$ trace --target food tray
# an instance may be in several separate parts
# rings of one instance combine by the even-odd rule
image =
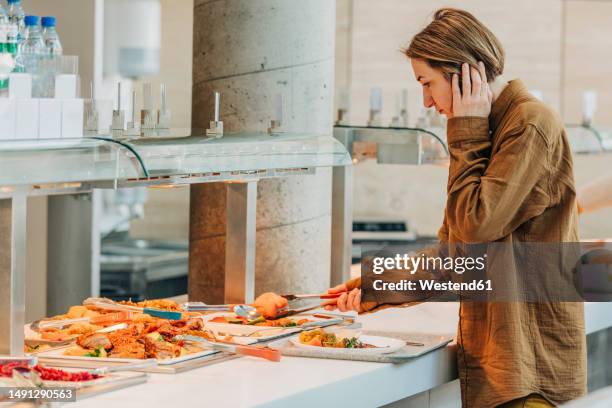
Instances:
[[[143,361],[143,359],[117,358],[101,357],[71,356],[62,355],[67,348],[67,347],[63,347],[42,351],[35,354],[41,359],[50,358],[57,359],[78,361],[84,364],[93,363],[97,366],[105,366],[120,363],[135,363]],[[168,359],[157,359],[157,364],[161,366],[166,365],[171,365],[209,355],[217,353],[219,352],[208,348],[208,350]]]
[[[64,387],[75,388],[77,401],[89,397],[139,384],[145,383],[148,378],[148,374],[139,372],[119,372],[115,373],[111,373],[102,378],[84,382],[68,382],[44,381],[46,387]],[[0,378],[0,386],[15,387],[16,385],[11,378]],[[0,394],[0,401],[5,401],[5,396]],[[15,399],[10,402],[17,402]],[[67,371],[71,371],[69,368]]]
[[[175,374],[201,367],[215,364],[241,357],[234,354],[222,352],[216,352],[213,354],[184,361],[169,365],[160,365],[139,369],[138,371],[150,373]],[[90,368],[94,368],[106,366],[114,366],[124,364],[128,364],[123,362],[107,363],[98,363],[90,361],[69,360],[60,358],[48,358],[40,358],[39,361],[45,364],[56,367],[67,367]]]
[[[454,339],[454,335],[442,335],[388,332],[367,331],[363,331],[363,335],[368,335],[386,337],[407,341],[424,343],[424,346],[414,346],[406,345],[401,349],[395,352],[387,354],[369,354],[347,353],[345,349],[341,349],[336,353],[327,351],[323,352],[311,349],[295,347],[287,338],[269,343],[269,347],[279,348],[283,356],[318,358],[373,362],[386,363],[400,363],[420,356],[445,346]]]

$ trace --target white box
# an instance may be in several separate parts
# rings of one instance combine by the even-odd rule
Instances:
[[[14,99],[30,99],[32,95],[32,77],[30,74],[22,73],[13,73],[9,75],[9,98]]]
[[[46,99],[38,99],[39,103],[39,128],[38,135],[39,139],[58,139],[62,137],[62,102],[58,100],[44,98]]]
[[[64,99],[66,100],[61,100],[62,104],[62,138],[79,138],[83,137],[83,127],[84,107],[84,103],[83,99]]]
[[[96,108],[98,112],[98,130],[101,132],[108,132],[112,125],[113,100],[96,100]]]
[[[15,100],[7,98],[0,98],[0,140],[10,140],[15,138],[15,129],[16,109],[16,105]]]
[[[16,99],[16,134],[15,139],[38,139],[39,123],[39,103],[37,99]]]
[[[55,77],[55,99],[73,99],[77,98],[78,80],[78,76],[71,74],[60,74]]]

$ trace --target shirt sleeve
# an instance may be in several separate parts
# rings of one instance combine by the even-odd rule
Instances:
[[[441,294],[441,293],[433,291],[429,292],[419,291],[415,291],[416,299],[411,301],[400,303],[388,303],[377,295],[375,299],[366,301],[362,299],[361,306],[364,312],[373,312],[385,309],[391,307],[409,307],[421,303],[426,300]],[[397,282],[404,279],[415,280],[433,279],[440,280],[444,276],[437,275],[426,269],[420,269],[412,274],[404,270],[388,270],[384,272],[386,282]],[[439,231],[438,236],[441,243],[416,251],[419,254],[425,254],[431,257],[435,257],[440,255],[448,241],[448,232],[447,224],[445,219]],[[357,277],[346,282],[347,289],[350,291],[356,288],[361,288],[362,284],[362,277]]]
[[[448,139],[450,158],[446,218],[451,235],[466,243],[482,243],[496,241],[510,234],[528,220],[542,213],[550,205],[549,162],[549,148],[546,138],[531,124],[497,136],[495,152],[491,153],[492,141],[489,132],[488,118],[466,117],[451,118],[448,123]]]

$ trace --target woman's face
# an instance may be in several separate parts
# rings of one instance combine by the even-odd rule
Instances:
[[[452,92],[451,83],[441,71],[431,68],[425,60],[414,58],[411,61],[411,63],[416,80],[421,84],[423,91],[423,100],[425,108],[435,107],[438,113],[445,115],[449,120],[452,116]]]

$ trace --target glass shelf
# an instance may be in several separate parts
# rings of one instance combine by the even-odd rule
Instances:
[[[188,129],[172,129],[161,131],[148,131],[143,135],[132,137],[121,136],[114,138],[107,134],[88,134],[82,139],[39,140],[27,141],[0,141],[0,188],[10,186],[69,183],[89,183],[96,187],[110,182],[117,185],[126,180],[139,180],[146,184],[149,179],[180,177],[185,181],[185,177],[206,175],[213,182],[215,174],[225,181],[244,172],[252,174],[263,174],[271,170],[285,170],[348,165],[352,162],[345,148],[331,136],[285,133],[275,136],[259,133],[227,133],[221,138],[210,138],[200,135],[204,132]]]
[[[602,133],[599,129],[580,125],[566,125],[569,143],[573,153],[599,153],[612,148],[609,140],[607,141],[608,145],[608,149],[606,147],[602,136],[605,132]]]
[[[379,164],[423,165],[427,164],[444,165],[448,164],[449,156],[447,147],[443,139],[430,129],[409,128],[373,127],[349,126],[335,126],[334,131],[335,137],[343,143],[352,155],[354,164],[366,159],[376,158]]]

